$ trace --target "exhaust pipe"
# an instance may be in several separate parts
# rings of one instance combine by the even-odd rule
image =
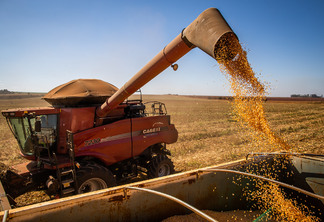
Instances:
[[[186,28],[159,53],[111,97],[106,100],[101,106],[97,108],[96,112],[97,118],[105,117],[109,112],[115,108],[127,98],[148,82],[159,74],[195,47],[199,48],[217,60],[224,60],[233,59],[237,53],[232,51],[233,44],[238,44],[238,39],[219,11],[215,8],[209,8],[203,12]],[[99,118],[96,125],[100,124]]]

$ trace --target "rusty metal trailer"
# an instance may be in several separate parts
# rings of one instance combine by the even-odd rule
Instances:
[[[279,175],[280,181],[267,180],[272,183],[276,183],[282,188],[288,197],[304,203],[312,203],[314,214],[322,219],[324,208],[323,184],[324,168],[324,157],[319,155],[311,155],[271,153],[269,154],[258,154],[248,155],[246,159],[236,161],[219,165],[180,173],[160,178],[138,182],[78,195],[0,212],[0,218],[4,221],[127,221],[160,221],[171,216],[187,214],[194,212],[203,217],[205,216],[200,210],[226,211],[235,210],[252,210],[254,205],[243,197],[244,189],[256,189],[252,178],[268,180],[261,175],[256,175],[265,166],[281,159],[290,159],[282,162],[286,165],[279,171],[283,174]],[[292,176],[286,178],[284,170],[293,172]],[[211,218],[210,221],[217,221],[217,218]]]

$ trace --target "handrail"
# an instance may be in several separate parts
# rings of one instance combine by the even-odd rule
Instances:
[[[7,218],[9,214],[9,210],[5,210],[3,217],[2,222],[7,222],[8,221]]]
[[[202,169],[204,170],[199,170],[196,172],[223,172],[241,174],[247,176],[258,178],[266,181],[274,183],[279,185],[296,191],[312,197],[315,198],[322,200],[324,200],[324,196],[319,195],[305,190],[288,184],[278,181],[261,176],[253,174],[240,171],[224,169]]]
[[[177,198],[170,195],[166,194],[162,192],[157,191],[144,188],[134,187],[128,187],[124,188],[124,192],[126,192],[127,189],[137,190],[147,192],[161,196],[169,199],[176,202],[190,210],[194,212],[195,213],[208,221],[215,222],[217,222],[218,221],[214,219],[209,216],[196,208],[181,200]]]

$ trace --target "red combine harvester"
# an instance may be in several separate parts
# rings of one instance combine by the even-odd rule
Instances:
[[[164,104],[159,102],[154,102],[150,104],[143,104],[142,99],[136,100],[125,100],[149,81],[171,65],[176,70],[177,66],[175,62],[196,46],[217,60],[222,59],[233,59],[236,53],[230,50],[232,44],[239,41],[218,10],[214,8],[206,10],[184,30],[119,90],[114,86],[99,80],[75,80],[55,88],[43,97],[53,106],[44,108],[36,108],[14,109],[2,111],[7,120],[9,126],[18,141],[22,156],[29,160],[29,163],[15,166],[16,172],[8,171],[6,177],[5,186],[9,194],[14,197],[36,187],[45,186],[53,193],[57,193],[61,196],[69,195],[73,193],[82,193],[105,188],[116,184],[116,180],[121,180],[137,176],[140,171],[145,172],[149,178],[164,176],[174,172],[174,166],[169,157],[170,152],[165,146],[177,141],[178,133],[166,112]]]

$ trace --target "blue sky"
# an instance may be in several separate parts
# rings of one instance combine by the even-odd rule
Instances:
[[[56,86],[77,78],[92,78],[101,79],[120,87],[127,81],[186,27],[204,10],[210,7],[218,8],[248,51],[248,58],[255,72],[261,75],[261,79],[270,83],[272,88],[269,92],[271,96],[289,96],[293,94],[324,94],[324,0],[219,0],[155,1],[61,0],[0,0],[0,89],[16,91],[47,92]],[[151,94],[230,95],[228,83],[215,60],[196,48],[178,61],[179,69],[175,72],[171,69],[166,70],[142,88],[142,93]]]

